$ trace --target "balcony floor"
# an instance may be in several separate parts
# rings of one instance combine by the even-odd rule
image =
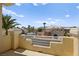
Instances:
[[[0,56],[54,56],[52,55],[46,54],[38,52],[28,50],[20,49],[16,49],[15,51],[11,50],[8,51],[4,53],[0,54]]]

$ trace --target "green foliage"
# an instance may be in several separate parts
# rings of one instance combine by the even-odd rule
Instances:
[[[42,32],[43,28],[41,27],[40,26],[37,30],[38,32]]]
[[[66,29],[64,33],[64,36],[70,36],[69,33],[70,30]]]
[[[30,30],[31,26],[29,24],[27,30],[28,28],[28,32],[32,32]]]
[[[65,32],[64,35],[65,36],[69,36],[69,33]]]
[[[6,35],[8,35],[8,29],[15,27],[16,25],[20,25],[15,22],[16,19],[12,19],[12,17],[8,15],[4,15],[6,16],[2,15],[2,28],[6,30]]]
[[[14,3],[3,3],[3,5],[8,6],[14,5]]]
[[[27,27],[29,33],[32,32],[36,31],[35,30],[34,26],[32,26],[28,25],[28,29]]]

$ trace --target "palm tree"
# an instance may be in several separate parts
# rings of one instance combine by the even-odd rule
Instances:
[[[44,21],[43,26],[44,24],[44,29],[45,31],[45,27],[46,23]]]
[[[0,34],[2,31],[2,5],[9,6],[13,5],[15,3],[0,3]]]
[[[8,35],[8,29],[15,27],[16,25],[20,25],[15,22],[16,19],[12,19],[12,17],[8,15],[4,15],[6,16],[2,15],[2,21],[3,25],[2,23],[2,28],[6,30],[5,34]]]

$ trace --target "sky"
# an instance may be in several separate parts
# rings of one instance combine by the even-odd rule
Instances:
[[[43,26],[43,22],[46,22],[46,26],[54,25],[61,26],[78,26],[79,28],[79,3],[23,3],[25,4],[21,3],[15,3],[14,5],[10,6],[3,6],[2,10],[4,11],[2,11],[5,16],[7,14],[13,16],[11,17],[17,20],[15,21],[21,24],[20,26],[24,26],[27,27],[29,25],[36,27],[38,27]]]

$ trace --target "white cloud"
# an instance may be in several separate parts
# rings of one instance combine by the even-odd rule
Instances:
[[[33,3],[32,2],[33,6],[45,5],[49,4],[47,3]]]
[[[71,16],[68,14],[64,16],[67,18],[69,18]]]
[[[55,20],[56,22],[63,21],[62,19],[52,19]]]
[[[77,9],[79,9],[79,6],[76,6]]]
[[[55,25],[60,24],[61,20],[63,22],[65,21],[62,19],[58,19],[48,18],[45,20],[40,20],[33,22],[36,24],[43,24],[44,22],[48,25]]]
[[[3,14],[10,14],[14,15],[18,17],[25,17],[23,15],[19,14],[16,13],[3,7],[2,10],[3,10]]]
[[[38,6],[38,4],[37,3],[33,3],[33,6]]]
[[[52,20],[52,18],[48,18],[47,20]]]
[[[42,3],[42,5],[47,5],[49,3]]]
[[[53,21],[50,21],[49,25],[50,24],[55,24],[57,22]]]
[[[16,6],[21,6],[21,3],[15,3]]]
[[[57,19],[49,18],[46,20],[51,21],[52,20],[56,22],[63,21],[62,19]]]
[[[25,17],[22,15],[16,15],[19,17]]]

